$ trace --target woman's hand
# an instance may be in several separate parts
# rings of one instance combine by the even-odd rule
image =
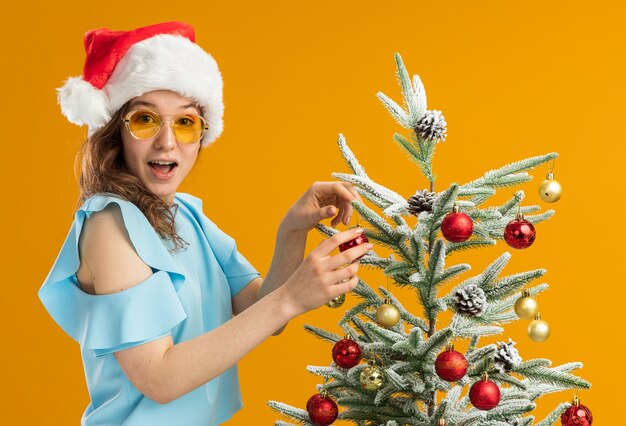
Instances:
[[[361,197],[351,184],[344,182],[315,182],[293,205],[289,210],[283,219],[281,225],[288,231],[303,231],[307,232],[317,225],[320,221],[336,215],[330,223],[334,227],[341,222],[348,226],[353,209],[350,202],[356,199],[361,201]]]
[[[280,289],[284,294],[290,309],[296,316],[323,305],[338,296],[354,289],[358,283],[357,272],[359,268],[359,262],[352,262],[366,253],[373,246],[369,244],[362,244],[335,255],[330,255],[339,245],[355,238],[363,232],[363,228],[354,228],[336,234],[322,242],[314,249],[310,253]]]

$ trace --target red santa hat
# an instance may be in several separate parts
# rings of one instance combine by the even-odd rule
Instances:
[[[105,28],[88,31],[84,37],[86,57],[82,76],[68,78],[62,87],[57,89],[59,102],[63,115],[71,122],[78,125],[87,125],[89,135],[106,124],[120,107],[132,98],[154,90],[172,90],[184,96],[192,98],[203,108],[203,116],[210,125],[201,142],[203,147],[209,146],[221,133],[223,128],[223,117],[222,78],[214,58],[195,43],[195,33],[192,26],[181,22],[165,22],[128,31],[112,31]]]

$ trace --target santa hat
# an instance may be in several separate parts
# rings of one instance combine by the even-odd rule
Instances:
[[[195,43],[195,33],[192,26],[181,22],[165,22],[128,31],[112,31],[105,28],[88,31],[84,37],[86,57],[82,76],[68,78],[62,87],[57,89],[59,102],[63,115],[71,122],[78,125],[87,125],[89,135],[105,125],[119,108],[132,98],[154,90],[171,90],[195,100],[203,109],[203,117],[207,120],[209,127],[201,142],[203,147],[209,146],[221,133],[223,128],[223,117],[222,78],[214,58]]]

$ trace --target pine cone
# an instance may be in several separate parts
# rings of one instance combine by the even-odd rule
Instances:
[[[435,140],[444,141],[446,137],[447,124],[440,110],[430,110],[425,112],[425,116],[420,120],[415,128],[416,135],[422,139],[429,140]]]
[[[435,193],[425,189],[423,190],[417,190],[415,194],[408,199],[409,209],[409,213],[417,217],[422,211],[432,212],[432,209],[435,198]]]
[[[508,343],[498,342],[498,349],[494,356],[494,367],[502,374],[510,372],[512,368],[522,362],[522,359],[519,354],[518,350],[514,347],[516,343],[510,338]]]
[[[487,303],[484,291],[479,287],[475,285],[468,285],[456,291],[454,307],[459,313],[470,316],[478,316],[485,310]]]

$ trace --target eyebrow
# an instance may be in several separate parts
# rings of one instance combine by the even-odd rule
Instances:
[[[140,101],[135,101],[128,107],[131,108],[139,105],[144,106],[152,107],[156,108],[156,105],[146,101],[138,100]],[[185,109],[193,107],[197,108],[196,104],[192,103],[191,104],[183,105],[179,106],[179,109]]]

